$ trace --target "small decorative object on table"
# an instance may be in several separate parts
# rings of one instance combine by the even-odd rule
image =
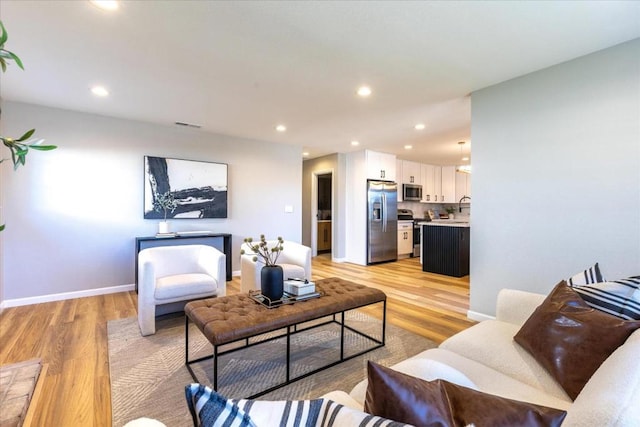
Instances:
[[[154,210],[158,212],[164,212],[164,220],[159,223],[159,227],[158,234],[165,235],[169,234],[169,224],[167,221],[167,211],[174,212],[176,208],[178,203],[174,198],[170,191],[163,193],[155,193],[153,202]]]
[[[254,243],[252,238],[245,238],[244,241],[251,249],[254,254],[253,261],[257,262],[259,257],[264,264],[261,270],[261,291],[263,295],[272,301],[280,300],[283,295],[283,287],[284,281],[283,274],[283,270],[281,266],[277,265],[277,260],[283,248],[283,237],[278,237],[277,241],[273,247],[269,249],[265,236],[261,234],[259,243]],[[241,254],[245,254],[245,250],[241,250]]]

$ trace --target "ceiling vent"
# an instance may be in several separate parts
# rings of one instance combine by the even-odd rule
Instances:
[[[180,126],[194,128],[200,129],[202,126],[200,125],[183,122],[176,121],[174,124]]]

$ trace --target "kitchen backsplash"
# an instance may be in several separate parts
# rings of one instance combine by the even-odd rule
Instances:
[[[446,207],[453,207],[455,210],[454,214],[456,219],[470,219],[470,203],[462,203],[462,213],[460,213],[458,203],[446,204],[425,203],[415,202],[398,202],[398,208],[413,210],[414,218],[424,218],[425,213],[429,210],[432,210],[439,213],[446,214]]]

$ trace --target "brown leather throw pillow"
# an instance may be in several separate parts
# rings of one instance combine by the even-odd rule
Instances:
[[[551,292],[539,307],[533,313],[514,337],[515,341],[531,354],[556,380],[572,399],[576,398],[584,386],[606,358],[627,340],[633,331],[640,328],[640,321],[627,321],[592,308],[563,280]]]
[[[508,399],[477,391],[442,380],[427,381],[386,368],[373,362],[368,361],[368,386],[364,406],[365,412],[396,421],[423,427],[432,426],[459,426],[471,424],[478,426],[546,426],[560,426],[567,413],[561,410]]]

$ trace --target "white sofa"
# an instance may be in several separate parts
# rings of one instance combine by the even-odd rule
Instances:
[[[522,348],[512,338],[539,304],[544,300],[545,296],[521,291],[505,289],[499,292],[496,319],[484,321],[465,330],[444,341],[438,348],[427,350],[391,367],[401,372],[427,380],[439,378],[488,393],[508,398],[565,410],[567,414],[562,426],[623,426],[636,427],[640,425],[640,329],[633,333],[626,342],[610,355],[590,379],[573,402],[553,378]],[[367,384],[366,380],[355,386],[349,394],[341,391],[335,391],[322,396],[362,411]]]

